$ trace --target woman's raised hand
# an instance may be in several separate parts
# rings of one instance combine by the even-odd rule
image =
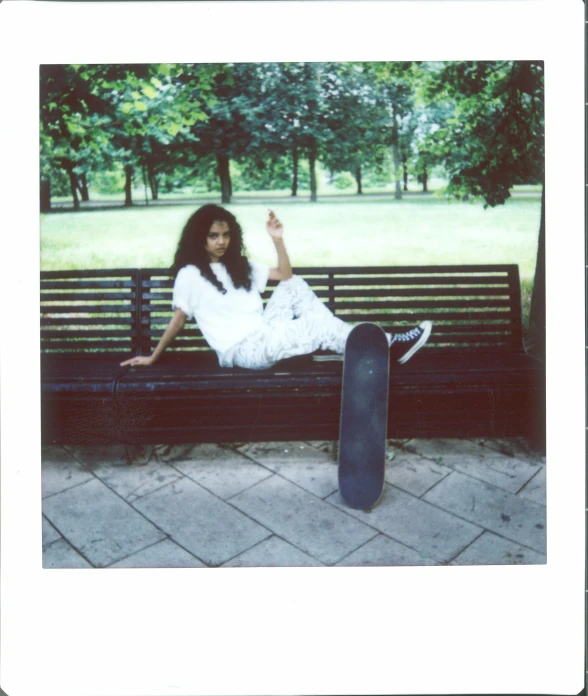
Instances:
[[[279,219],[276,216],[273,210],[269,209],[269,218],[266,224],[266,228],[271,237],[275,239],[282,239],[284,230],[283,226]]]
[[[120,363],[120,366],[145,366],[152,365],[155,361],[152,356],[137,356],[130,359]]]

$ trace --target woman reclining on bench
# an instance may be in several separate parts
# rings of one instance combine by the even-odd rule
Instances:
[[[180,332],[187,319],[195,318],[207,342],[217,354],[221,367],[239,367],[253,369],[266,369],[283,359],[312,353],[319,349],[343,354],[347,337],[353,327],[333,315],[302,278],[293,275],[283,236],[283,225],[271,210],[266,226],[277,250],[278,266],[272,269],[248,260],[244,253],[242,230],[234,215],[221,207],[212,204],[202,206],[190,218],[183,229],[172,268],[175,280],[173,294],[174,315],[152,355],[133,357],[120,365],[150,365],[156,362],[166,348]],[[431,322],[425,321],[419,326],[400,334],[387,334],[392,359],[404,364],[427,340],[431,331]],[[265,289],[268,279],[280,281],[264,309],[260,293]]]

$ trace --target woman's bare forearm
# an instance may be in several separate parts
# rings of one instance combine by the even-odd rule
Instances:
[[[276,249],[278,258],[278,270],[282,280],[288,280],[293,274],[291,264],[285,245],[283,238],[273,238]]]
[[[292,269],[288,254],[283,239],[283,226],[281,222],[276,216],[273,210],[269,210],[269,218],[266,224],[266,228],[273,241],[276,248],[278,259],[278,267],[275,269],[270,269],[269,278],[273,280],[286,280],[292,277]]]
[[[173,341],[184,327],[186,320],[186,316],[182,310],[176,310],[166,329],[152,355],[152,358],[154,362],[158,359],[165,350]]]
[[[125,366],[150,365],[156,362],[165,350],[180,332],[185,324],[186,320],[186,314],[181,310],[177,308],[168,325],[157,346],[151,356],[137,356],[121,363],[121,366]]]

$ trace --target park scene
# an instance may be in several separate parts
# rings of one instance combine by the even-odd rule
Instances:
[[[527,61],[42,65],[40,71],[40,226],[43,443],[43,564],[45,568],[522,564],[545,563],[545,452],[544,429],[545,276],[543,63]],[[275,268],[277,254],[265,229],[269,208],[280,218],[292,267],[337,316],[349,322],[376,322],[388,331],[402,331],[426,318],[434,321],[430,341],[404,368],[391,368],[383,496],[371,511],[349,509],[340,497],[337,476],[342,361],[292,358],[260,372],[220,367],[198,328],[187,324],[157,366],[120,368],[122,360],[152,353],[170,319],[173,281],[169,271],[183,226],[196,209],[207,203],[219,204],[238,218],[248,259]]]

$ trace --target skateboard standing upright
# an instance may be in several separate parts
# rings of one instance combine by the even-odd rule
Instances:
[[[386,447],[389,381],[389,346],[385,333],[379,326],[369,323],[362,323],[353,328],[347,339],[344,358],[341,408],[338,475],[340,495],[350,507],[363,510],[371,509],[379,500],[383,491]]]

